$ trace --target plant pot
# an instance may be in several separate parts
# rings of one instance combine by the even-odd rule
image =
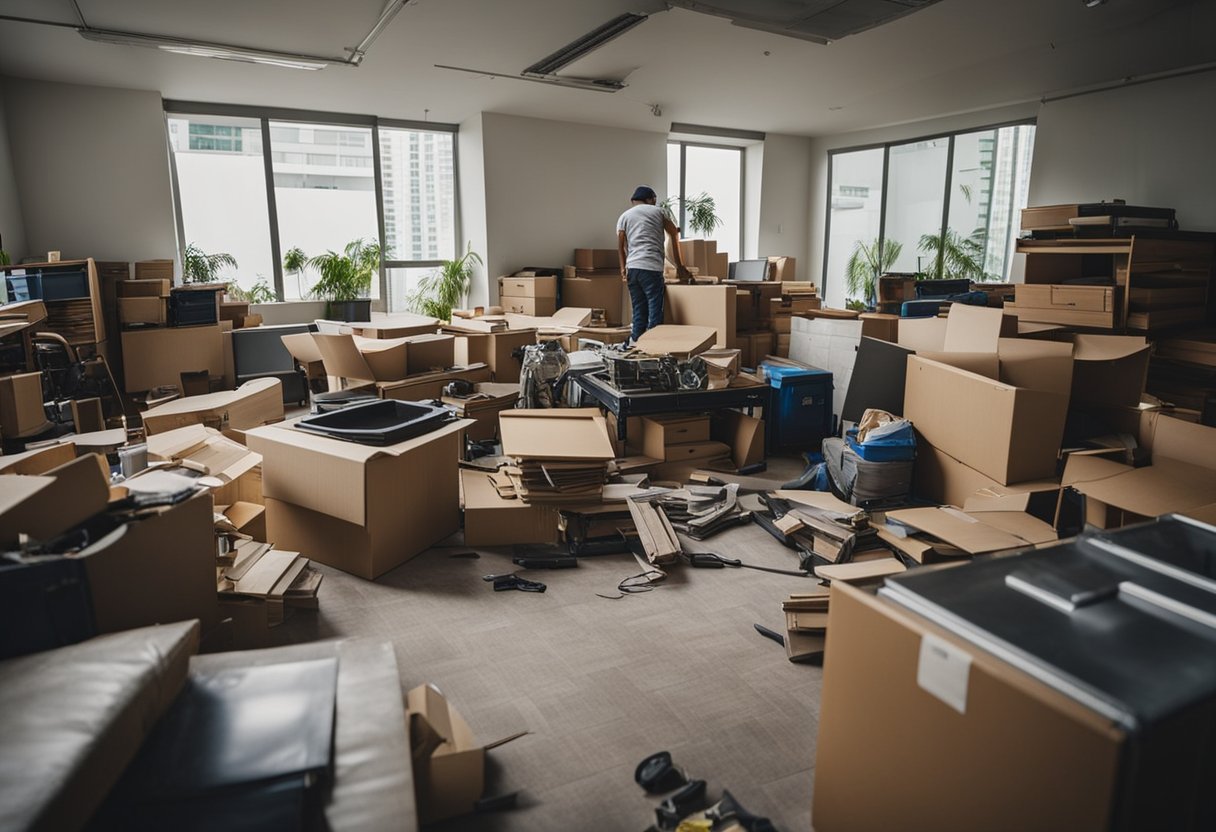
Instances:
[[[327,316],[330,320],[349,322],[370,322],[371,299],[366,298],[350,301],[329,301]]]

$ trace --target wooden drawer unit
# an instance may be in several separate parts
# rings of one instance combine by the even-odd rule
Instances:
[[[1018,284],[1015,289],[1015,300],[1013,310],[1020,321],[1061,324],[1097,328],[1113,328],[1120,323],[1119,288],[1111,286],[1085,286],[1054,284]]]

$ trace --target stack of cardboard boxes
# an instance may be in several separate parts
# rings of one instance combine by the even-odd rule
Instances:
[[[499,278],[499,303],[505,312],[540,317],[551,316],[557,310],[557,278],[553,276],[539,276],[529,272],[520,272],[513,276]]]
[[[562,306],[604,310],[606,326],[617,327],[630,322],[630,302],[628,293],[620,278],[619,256],[616,249],[573,249],[574,264],[565,267],[561,284]]]

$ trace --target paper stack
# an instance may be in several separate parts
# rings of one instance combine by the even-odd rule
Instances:
[[[506,470],[519,497],[526,502],[600,502],[608,464],[615,456],[605,418],[594,408],[582,409],[522,410],[506,411],[499,415],[503,454],[514,462]]]

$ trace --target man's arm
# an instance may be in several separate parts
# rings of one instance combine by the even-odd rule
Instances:
[[[664,218],[664,225],[666,232],[671,237],[673,259],[676,266],[678,276],[682,279],[691,279],[691,275],[682,261],[679,230],[670,219]]]
[[[619,230],[617,234],[617,244],[620,271],[620,275],[623,282],[627,282],[627,276],[626,263],[627,257],[626,234],[624,230]]]

